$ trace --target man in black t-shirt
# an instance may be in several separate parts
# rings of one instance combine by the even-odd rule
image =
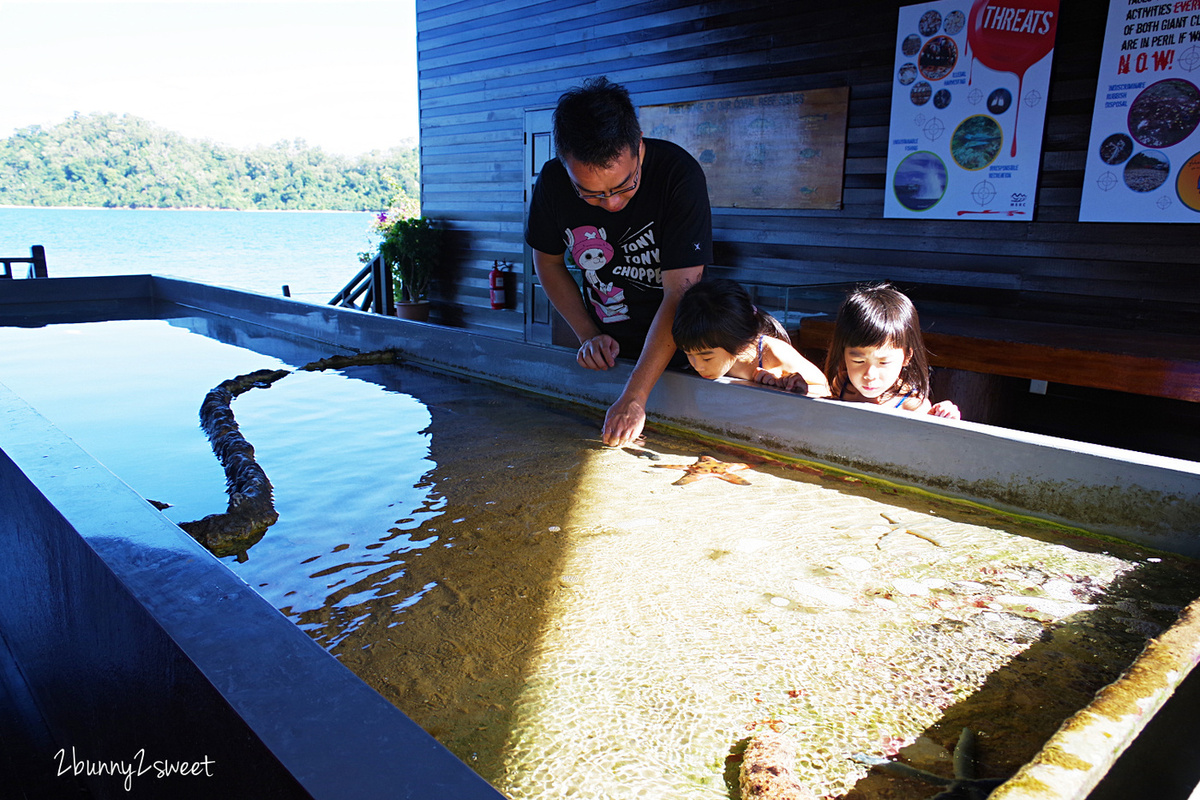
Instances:
[[[581,341],[576,361],[586,368],[603,370],[614,366],[616,356],[638,359],[619,399],[607,410],[602,440],[615,447],[637,439],[644,425],[646,400],[676,350],[670,333],[676,307],[684,291],[699,279],[712,254],[711,213],[704,174],[698,163],[684,149],[664,140],[644,139],[627,90],[599,77],[561,96],[554,115],[554,133],[558,156],[543,167],[533,193],[525,232],[539,280],[553,304]],[[582,296],[566,265],[567,254],[584,276]]]

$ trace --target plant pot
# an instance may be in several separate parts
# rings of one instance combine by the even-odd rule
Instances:
[[[422,301],[408,302],[395,302],[396,317],[404,319],[424,322],[428,320],[429,312],[429,303],[426,299]]]

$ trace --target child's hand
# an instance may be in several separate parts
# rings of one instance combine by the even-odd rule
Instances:
[[[767,370],[761,368],[755,371],[754,380],[765,385],[775,386],[786,391],[810,394],[810,386],[800,373],[783,373],[781,369]]]
[[[932,406],[928,413],[931,415],[951,419],[961,419],[961,414],[957,406],[952,402],[948,400],[944,400]]]
[[[785,377],[780,369],[772,370],[768,370],[761,368],[757,368],[753,376],[753,381],[766,385],[775,386],[783,386]]]

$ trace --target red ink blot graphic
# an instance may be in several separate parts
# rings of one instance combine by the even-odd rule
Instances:
[[[968,46],[974,60],[995,71],[1012,73],[1018,77],[1019,83],[1016,117],[1019,118],[1019,107],[1023,94],[1023,79],[1028,69],[1040,61],[1053,50],[1057,23],[1059,0],[1018,0],[1018,7],[993,0],[975,0],[969,16],[968,33]],[[1016,119],[1014,119],[1011,156],[1016,156]]]

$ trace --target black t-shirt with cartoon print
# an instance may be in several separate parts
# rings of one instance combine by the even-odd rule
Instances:
[[[601,330],[619,341],[621,358],[635,358],[640,354],[651,323],[663,297],[662,271],[710,264],[712,259],[711,212],[704,173],[696,160],[681,147],[665,140],[645,138],[645,156],[638,188],[627,205],[617,213],[607,211],[579,199],[561,162],[555,158],[545,164],[535,185],[524,237],[531,248],[551,255],[566,254],[567,264],[574,263],[582,271],[584,305]]]

